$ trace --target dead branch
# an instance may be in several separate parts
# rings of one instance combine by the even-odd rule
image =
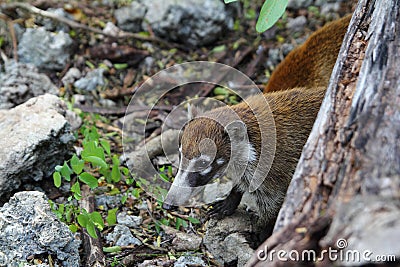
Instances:
[[[92,32],[103,35],[109,37],[119,39],[133,38],[138,40],[145,41],[156,42],[164,45],[170,48],[178,47],[186,50],[187,48],[179,45],[170,43],[166,41],[155,36],[144,36],[139,34],[127,32],[120,30],[116,35],[114,34],[106,33],[101,30],[100,29],[85,25],[69,19],[64,17],[59,16],[55,14],[38,8],[27,3],[17,2],[6,4],[1,5],[1,10],[13,10],[19,8],[26,10],[27,12],[51,19],[65,24],[72,28],[79,29]]]
[[[82,232],[83,236],[83,245],[85,252],[85,267],[99,267],[106,266],[105,256],[102,250],[102,246],[99,238],[96,239],[90,236],[85,228]],[[89,186],[83,184],[82,189],[82,198],[80,202],[81,208],[85,209],[89,213],[94,211],[94,196],[90,192]],[[96,232],[98,232],[97,230],[96,228]]]

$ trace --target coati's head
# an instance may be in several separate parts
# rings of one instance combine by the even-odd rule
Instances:
[[[213,180],[222,176],[224,172],[232,168],[237,169],[237,163],[241,166],[245,166],[249,160],[254,160],[256,156],[255,150],[249,142],[246,126],[230,108],[226,107],[213,110],[189,121],[183,129],[180,139],[180,145],[179,149],[180,157],[180,162],[178,172],[164,202],[164,208],[168,209],[172,205],[186,205],[193,204],[189,201],[201,192],[205,185]],[[243,169],[234,171],[240,177],[245,170]]]

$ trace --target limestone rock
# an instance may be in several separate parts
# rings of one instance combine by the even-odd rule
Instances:
[[[48,31],[43,27],[35,29],[29,28],[24,32],[18,45],[18,53],[21,63],[31,63],[42,70],[62,70],[66,65],[69,60],[72,50],[73,41],[69,35],[62,31],[56,33]]]
[[[66,106],[57,96],[46,94],[41,96],[30,99],[25,103],[9,110],[0,110],[0,198],[6,196],[13,190],[17,189],[21,184],[32,180],[37,181],[47,177],[51,177],[55,166],[62,163],[71,153],[74,138],[70,131],[69,124],[64,116],[66,111]]]
[[[50,208],[47,197],[43,193],[35,191],[23,191],[15,194],[4,206],[0,208],[0,256],[1,266],[30,266],[27,261],[27,257],[43,260],[42,266],[55,266],[76,267],[80,266],[79,249],[80,241],[74,238],[67,225],[59,221]],[[50,255],[55,262],[53,265],[46,263],[47,257],[42,255]]]
[[[14,61],[10,61],[5,64],[5,72],[0,74],[0,109],[7,109],[23,103],[29,99],[36,96],[42,95],[46,93],[55,94],[55,96],[58,92],[57,88],[45,74],[41,74],[34,65],[30,64],[18,63]]]

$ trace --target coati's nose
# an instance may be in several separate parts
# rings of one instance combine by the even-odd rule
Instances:
[[[178,207],[177,206],[171,205],[167,203],[164,202],[162,206],[163,209],[168,210],[174,210]]]

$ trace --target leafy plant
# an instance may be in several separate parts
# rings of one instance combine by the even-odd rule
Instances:
[[[98,187],[99,183],[105,181],[110,184],[117,183],[121,180],[122,176],[129,176],[129,170],[125,167],[120,166],[120,162],[117,155],[111,155],[110,143],[106,140],[101,138],[97,130],[94,126],[90,127],[82,126],[80,130],[83,135],[82,145],[83,149],[79,155],[75,154],[67,161],[62,165],[56,166],[53,175],[54,185],[59,188],[64,180],[71,183],[71,195],[67,200],[71,202],[74,199],[79,200],[82,198],[81,187],[84,183],[92,189]],[[76,231],[78,224],[82,227],[87,229],[88,233],[93,237],[97,237],[95,228],[102,230],[104,227],[104,222],[99,212],[88,213],[85,209],[80,209],[72,204],[60,204],[57,208],[53,202],[52,207],[58,218],[70,225],[70,229]],[[116,215],[117,209],[113,209],[108,211],[107,221],[108,225],[112,225],[116,223]],[[76,217],[77,223],[73,222]],[[116,193],[119,193],[118,188]]]
[[[267,30],[273,26],[282,15],[283,15],[288,4],[288,0],[265,0],[265,1],[261,9],[259,17],[257,21],[256,28],[257,31],[261,33]],[[238,0],[224,0],[225,4],[229,3],[237,1]]]
[[[238,96],[231,90],[227,88],[221,87],[217,87],[213,90],[213,94],[214,94],[216,99],[219,100],[223,101],[228,104],[231,105],[238,104],[239,102]]]

